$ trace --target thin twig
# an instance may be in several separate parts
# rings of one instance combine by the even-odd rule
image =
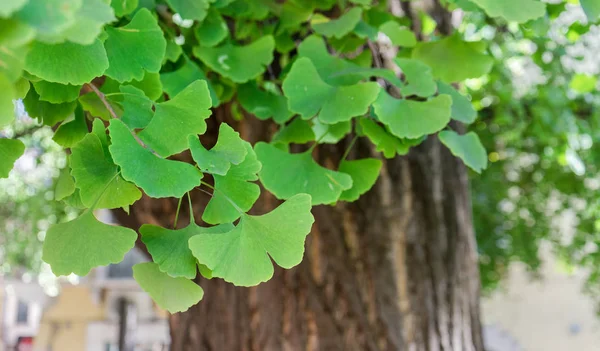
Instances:
[[[119,118],[108,101],[106,99],[105,95],[92,83],[87,83],[86,85],[90,87],[98,97],[107,109],[113,118],[118,119],[120,119]]]

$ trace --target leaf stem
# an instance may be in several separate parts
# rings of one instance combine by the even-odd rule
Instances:
[[[348,147],[345,151],[341,159],[342,161],[346,159],[349,153],[356,142],[359,136],[357,135],[355,135],[350,143]]]
[[[244,214],[245,212],[240,208],[225,194],[221,191],[217,189],[208,183],[201,181],[201,184],[204,185],[213,190],[213,192],[217,191],[221,193],[220,194],[224,196],[224,197],[240,214]]]
[[[329,131],[329,128],[331,127],[328,126],[326,131],[318,138],[320,139],[315,140],[314,144],[312,145],[308,151],[311,152],[313,151],[315,147],[319,144],[319,142],[325,138]]]
[[[183,196],[179,199],[176,212],[173,227],[173,229],[176,229],[177,224],[179,216],[179,214],[183,198]]]
[[[118,119],[120,119],[119,118],[108,101],[107,100],[105,95],[92,83],[87,83],[86,85],[90,87],[98,97],[109,112],[113,118]]]
[[[191,192],[187,192],[187,195],[189,204],[190,220],[190,224],[195,223],[194,213],[193,208],[192,201],[190,193]]]

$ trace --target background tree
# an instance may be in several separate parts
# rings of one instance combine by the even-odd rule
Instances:
[[[1,42],[5,53],[0,78],[5,90],[2,115],[11,116],[12,98],[23,98],[27,113],[55,129],[54,141],[69,151],[69,168],[62,172],[60,196],[68,206],[84,210],[76,219],[48,229],[42,256],[56,274],[86,274],[92,267],[119,261],[135,243],[148,251],[154,262],[135,266],[134,276],[159,305],[175,313],[171,318],[173,349],[344,350],[354,349],[483,350],[478,310],[479,280],[465,164],[477,172],[486,167],[488,157],[475,132],[464,133],[463,125],[473,123],[478,115],[458,83],[483,76],[494,77],[494,61],[504,62],[497,49],[505,31],[534,38],[564,9],[564,5],[547,5],[536,0],[495,2],[476,0],[418,2],[322,1],[140,1],[60,0],[50,8],[34,0],[0,4],[5,29]],[[0,139],[0,171],[7,173],[24,148],[16,139]],[[121,224],[139,231],[101,224],[91,212],[100,208],[113,209]],[[504,104],[487,104],[487,95],[473,100],[496,121]],[[591,21],[598,19],[594,2],[581,1]],[[494,130],[484,119],[473,128],[483,135]],[[511,100],[510,93],[499,91],[502,102]],[[474,28],[483,41],[472,38]],[[7,116],[0,124],[12,123]]]

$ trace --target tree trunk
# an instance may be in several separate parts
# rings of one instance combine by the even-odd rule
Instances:
[[[318,206],[313,209],[316,222],[308,238],[303,263],[289,271],[276,267],[273,279],[254,288],[236,287],[219,279],[198,279],[205,292],[204,300],[186,312],[173,315],[170,319],[173,351],[211,350],[222,351],[341,350],[479,351],[483,349],[479,312],[479,279],[466,169],[461,161],[451,155],[434,136],[405,156],[387,161],[374,188],[354,204],[340,203],[335,206]],[[144,198],[132,208],[130,217],[118,216],[120,221],[137,229],[142,222],[168,226],[174,218],[175,202]],[[344,151],[334,146],[319,146],[317,158],[321,164],[332,167]],[[278,204],[271,196],[262,196],[252,211],[263,214]],[[372,152],[370,145],[358,142],[349,158],[369,157]],[[244,123],[240,129],[245,139],[253,141],[263,136],[250,135],[257,130]],[[199,192],[194,195],[197,218],[208,197]]]

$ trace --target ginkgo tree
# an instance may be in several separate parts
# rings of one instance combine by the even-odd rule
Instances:
[[[487,75],[495,62],[486,42],[467,40],[464,33],[449,26],[451,12],[490,16],[490,21],[518,23],[548,20],[546,3],[536,0],[437,0],[430,17],[427,6],[418,15],[409,2],[354,0],[346,1],[196,0],[11,0],[0,3],[0,128],[13,123],[13,101],[21,98],[29,116],[54,129],[54,141],[68,151],[68,167],[62,172],[55,198],[82,211],[78,218],[48,228],[42,256],[56,275],[86,275],[95,267],[119,262],[140,238],[152,261],[134,266],[132,275],[157,304],[173,313],[187,310],[204,298],[202,282],[219,279],[237,286],[256,286],[273,278],[276,265],[287,270],[299,264],[305,253],[305,241],[315,221],[310,209],[318,205],[342,207],[359,199],[375,185],[380,175],[393,173],[392,161],[437,140],[474,172],[483,172],[489,159],[475,130],[465,133],[463,126],[475,122],[478,114],[461,82]],[[161,201],[167,198],[177,202],[175,222],[170,228],[147,222],[135,229],[99,222],[94,211],[102,209],[131,211],[141,201]],[[0,176],[5,177],[26,148],[18,139],[0,139]],[[250,137],[236,122],[256,119],[271,135],[260,141]],[[282,202],[258,216],[253,208],[267,192]],[[594,0],[580,0],[591,21],[597,20],[600,9]],[[341,156],[323,163],[317,154],[337,146],[342,148]],[[198,192],[209,197],[198,218],[194,218],[194,197]],[[190,207],[188,226],[177,228],[179,211]],[[370,151],[359,158],[353,148],[367,145]],[[209,139],[209,125],[218,125],[218,132]],[[400,17],[388,10],[394,4],[401,7]],[[349,235],[346,243],[351,253],[356,244]],[[214,116],[225,109],[231,119]],[[430,186],[436,192],[442,180]],[[433,21],[434,29],[424,30]],[[429,177],[420,170],[420,179]]]

